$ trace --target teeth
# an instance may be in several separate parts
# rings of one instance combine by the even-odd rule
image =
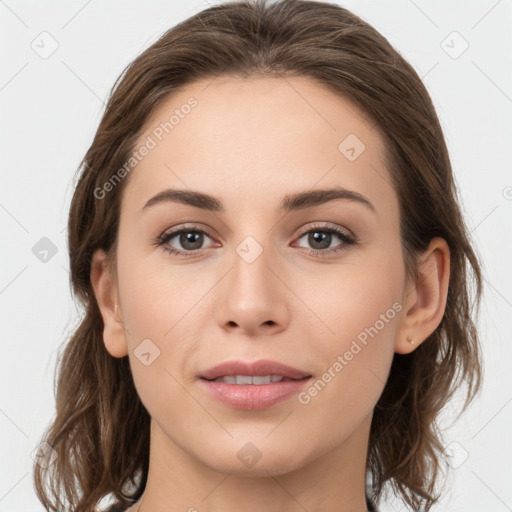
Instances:
[[[256,376],[248,376],[239,375],[235,376],[228,376],[220,377],[213,380],[216,382],[222,382],[230,384],[245,385],[260,385],[283,381],[284,377],[278,375]]]
[[[252,383],[256,385],[265,384],[272,382],[272,376],[253,376],[251,380],[252,380]],[[279,378],[276,382],[281,380],[281,378]]]

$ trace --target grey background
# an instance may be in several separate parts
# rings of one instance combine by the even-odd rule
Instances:
[[[31,455],[54,412],[53,379],[57,349],[72,331],[78,313],[69,292],[66,225],[75,169],[91,142],[109,90],[124,67],[171,26],[208,6],[207,2],[170,0],[141,2],[84,0],[39,2],[9,0],[0,2],[1,65],[0,70],[0,141],[1,149],[0,224],[2,244],[0,274],[1,355],[0,418],[0,512],[43,510],[32,492]],[[479,323],[485,359],[485,387],[473,407],[454,424],[455,403],[444,413],[445,437],[454,470],[447,481],[449,490],[435,511],[512,510],[510,426],[512,422],[511,331],[512,295],[510,221],[512,217],[511,129],[512,99],[512,0],[452,1],[389,0],[385,2],[356,0],[339,2],[372,24],[414,65],[430,92],[443,125],[461,195],[461,201],[476,248],[484,262],[485,292]],[[402,510],[400,505],[392,502],[381,511]]]

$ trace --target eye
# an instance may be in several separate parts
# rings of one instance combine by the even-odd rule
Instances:
[[[358,242],[356,238],[339,227],[335,226],[318,225],[303,232],[299,240],[305,239],[307,243],[311,245],[309,253],[311,255],[315,255],[322,256],[347,250]],[[333,248],[331,246],[332,242],[336,240],[337,237],[342,242],[341,246],[339,244]]]
[[[342,251],[346,251],[352,246],[358,243],[355,237],[341,228],[335,225],[315,225],[307,230],[303,230],[300,236],[299,241],[303,239],[312,246],[307,254],[315,256],[327,256]],[[175,256],[193,256],[201,252],[206,238],[212,239],[208,232],[194,225],[192,226],[182,226],[162,233],[154,242],[156,245],[160,246],[168,253]],[[332,243],[336,238],[342,242],[332,247]]]
[[[203,247],[205,237],[211,239],[207,232],[194,226],[190,227],[183,227],[165,232],[156,239],[156,244],[162,247],[166,252],[176,255],[186,255],[188,256],[197,254]]]

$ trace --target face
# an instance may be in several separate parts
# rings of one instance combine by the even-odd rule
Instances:
[[[134,149],[150,148],[130,173],[122,197],[117,255],[117,279],[112,289],[124,329],[104,331],[108,352],[117,357],[128,354],[137,391],[151,416],[153,433],[158,432],[160,442],[211,468],[224,471],[279,474],[297,469],[324,455],[344,450],[354,438],[363,446],[367,439],[373,408],[381,395],[395,351],[400,351],[407,293],[399,234],[399,203],[384,162],[384,142],[375,125],[349,102],[307,78],[223,78],[191,84],[161,105],[148,122]],[[250,363],[267,359],[300,370],[307,378],[273,384],[236,384],[208,382],[200,376],[220,363],[236,361]],[[258,369],[256,375],[285,373],[271,367]],[[246,455],[261,457],[253,468],[243,462]],[[193,192],[210,195],[212,200],[194,197]],[[232,373],[246,375],[241,368]]]

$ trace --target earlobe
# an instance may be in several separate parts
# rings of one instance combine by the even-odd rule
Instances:
[[[117,287],[115,281],[112,271],[108,263],[106,253],[102,250],[97,250],[93,255],[91,266],[91,270],[90,277],[95,296],[103,321],[104,326],[103,331],[103,341],[108,352],[114,357],[123,357],[128,354],[127,343],[123,321],[118,299]]]
[[[402,354],[408,354],[414,350],[432,334],[442,321],[446,306],[448,291],[450,271],[450,251],[447,243],[443,238],[437,237],[432,239],[427,250],[422,254],[418,267],[418,278],[412,290],[404,290],[404,306],[405,316],[401,320],[395,344],[395,352]]]

